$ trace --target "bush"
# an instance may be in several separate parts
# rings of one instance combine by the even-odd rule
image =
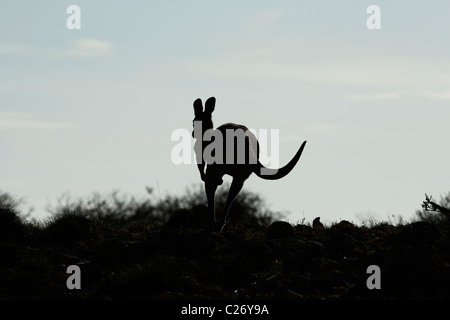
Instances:
[[[442,197],[439,204],[433,201],[432,196],[425,195],[425,200],[422,205],[423,211],[417,211],[416,213],[420,220],[439,223],[444,222],[450,222],[450,191],[446,196]]]
[[[89,240],[95,231],[95,221],[91,220],[83,211],[63,210],[61,212],[53,214],[53,215],[45,228],[45,233],[53,240],[65,244],[71,244],[75,241]]]
[[[64,195],[59,198],[56,208],[49,207],[49,212],[63,212],[76,214],[80,214],[92,220],[101,220],[104,224],[115,227],[121,227],[132,224],[139,223],[149,223],[160,224],[162,212],[153,204],[151,189],[147,189],[151,197],[139,200],[132,196],[121,195],[118,191],[114,191],[106,195],[102,195],[98,193],[93,194],[85,200],[81,199],[72,201],[68,195]]]
[[[20,214],[17,208],[20,201],[15,200],[12,196],[6,193],[0,193],[0,239],[9,239],[18,237],[22,236],[24,230],[24,226],[23,219]]]
[[[450,242],[450,192],[445,196],[441,198],[439,204],[433,201],[432,196],[425,195],[425,201],[423,201],[422,207],[423,207],[422,211],[416,211],[417,216],[420,220],[433,223],[437,225],[441,233],[442,237],[446,240]]]
[[[146,188],[149,197],[141,199],[123,195],[117,191],[105,196],[96,193],[86,200],[78,200],[72,201],[67,195],[63,195],[58,201],[56,209],[50,208],[50,211],[64,213],[70,216],[64,219],[68,221],[82,218],[76,216],[81,215],[90,220],[100,220],[107,225],[118,227],[127,227],[138,225],[152,227],[159,227],[164,225],[176,215],[207,204],[206,197],[203,184],[195,184],[186,190],[184,195],[178,196],[168,195],[163,198],[156,196],[151,188]],[[242,224],[256,225],[266,227],[276,220],[281,218],[281,214],[270,211],[261,196],[250,191],[242,190],[233,202],[230,211],[231,222]],[[225,185],[216,191],[216,213],[220,214],[226,202],[229,185]],[[62,218],[57,214],[52,220],[58,220]]]
[[[282,218],[282,214],[271,211],[268,207],[264,200],[259,194],[243,189],[234,200],[230,209],[229,216],[230,222],[233,224],[250,225],[267,227],[273,222]],[[201,205],[207,205],[207,200],[203,184],[196,184],[186,191],[185,195],[168,199],[167,207],[177,210],[184,209],[189,209]],[[218,189],[215,196],[215,208],[218,219],[226,203],[228,192],[230,185],[226,184]]]

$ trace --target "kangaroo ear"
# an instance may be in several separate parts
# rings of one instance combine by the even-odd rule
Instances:
[[[202,100],[199,98],[195,100],[193,105],[194,109],[194,112],[195,116],[200,115],[203,111],[203,109]]]
[[[214,111],[215,107],[216,100],[215,97],[210,97],[205,103],[205,112],[212,113]]]

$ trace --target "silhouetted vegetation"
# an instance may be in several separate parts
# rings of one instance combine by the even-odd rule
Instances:
[[[432,196],[425,194],[425,200],[422,204],[422,210],[416,212],[417,216],[421,221],[425,221],[433,223],[436,225],[440,232],[441,237],[446,241],[450,243],[450,192],[442,197],[439,203],[437,203],[433,200]]]
[[[422,205],[423,211],[417,211],[416,213],[421,220],[426,221],[430,221],[439,223],[446,222],[450,221],[450,192],[446,196],[442,197],[439,204],[433,201],[432,196],[425,195],[425,201],[423,201]]]
[[[449,196],[444,197],[438,205],[427,195],[423,211],[417,214],[418,221],[405,224],[373,223],[358,226],[344,220],[325,227],[321,223],[293,225],[280,220],[281,215],[269,210],[261,197],[249,191],[240,192],[232,209],[235,223],[221,234],[204,229],[207,212],[203,187],[195,185],[183,195],[161,197],[148,188],[146,197],[139,199],[116,192],[106,195],[94,194],[86,200],[72,200],[67,196],[61,197],[56,205],[50,208],[52,215],[46,221],[31,223],[20,212],[18,200],[6,193],[0,193],[0,299],[276,299],[448,299],[450,295],[450,256],[446,210],[449,206]],[[378,265],[381,270],[381,290],[369,290],[366,285],[369,265]],[[78,265],[81,271],[81,289],[68,289],[65,282],[69,276],[66,272],[69,265]],[[219,211],[226,198],[226,191],[220,191],[216,194]]]
[[[21,237],[25,227],[24,217],[19,213],[18,206],[20,202],[7,193],[0,192],[0,239],[5,239],[16,238]]]
[[[158,197],[151,188],[146,188],[148,197],[137,199],[135,197],[121,194],[117,190],[107,195],[95,193],[87,199],[72,200],[69,196],[64,195],[58,200],[58,204],[54,207],[48,208],[52,215],[50,223],[55,223],[60,219],[76,219],[80,216],[93,220],[97,219],[109,225],[117,225],[122,227],[137,224],[144,224],[154,227],[160,227],[166,225],[168,221],[175,216],[179,216],[193,208],[197,208],[206,204],[206,197],[202,184],[192,186],[186,190],[185,194],[179,196],[167,195],[163,198]],[[259,194],[244,190],[238,195],[233,203],[232,221],[236,224],[258,225],[267,227],[273,221],[282,217],[281,213],[270,211],[264,201]],[[228,186],[219,189],[216,195],[216,205],[218,213],[225,206]],[[71,218],[64,218],[67,214]]]

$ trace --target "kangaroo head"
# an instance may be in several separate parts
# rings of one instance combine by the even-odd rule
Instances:
[[[205,103],[205,110],[203,110],[202,100],[199,98],[195,100],[193,105],[194,109],[194,114],[195,116],[193,120],[194,129],[195,128],[195,122],[200,121],[202,125],[202,137],[204,132],[209,129],[213,129],[212,113],[215,108],[215,104],[216,100],[215,97],[210,97]],[[192,137],[194,137],[194,130],[192,132]]]

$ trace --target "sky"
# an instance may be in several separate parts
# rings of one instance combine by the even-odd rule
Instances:
[[[50,215],[47,209],[64,193],[76,198],[87,198],[95,192],[107,194],[114,190],[138,197],[145,196],[147,186],[159,191],[161,196],[182,194],[201,180],[195,164],[175,164],[170,154],[177,143],[170,138],[175,130],[192,130],[193,100],[215,96],[217,101],[213,117],[215,126],[231,121],[255,129],[277,129],[279,133],[279,165],[287,164],[304,140],[308,141],[300,161],[289,175],[277,181],[262,180],[253,174],[246,182],[244,189],[260,194],[273,211],[284,213],[290,223],[311,222],[317,216],[325,223],[347,220],[359,223],[370,220],[382,221],[413,218],[428,193],[436,199],[450,192],[449,149],[450,131],[450,1],[364,1],[358,0],[276,1],[60,1],[2,0],[0,4],[0,190],[22,199],[34,218],[44,219]],[[378,5],[380,29],[368,29],[367,21],[374,17],[369,5]],[[74,22],[70,5],[78,5],[80,29],[68,28],[67,21]]]

